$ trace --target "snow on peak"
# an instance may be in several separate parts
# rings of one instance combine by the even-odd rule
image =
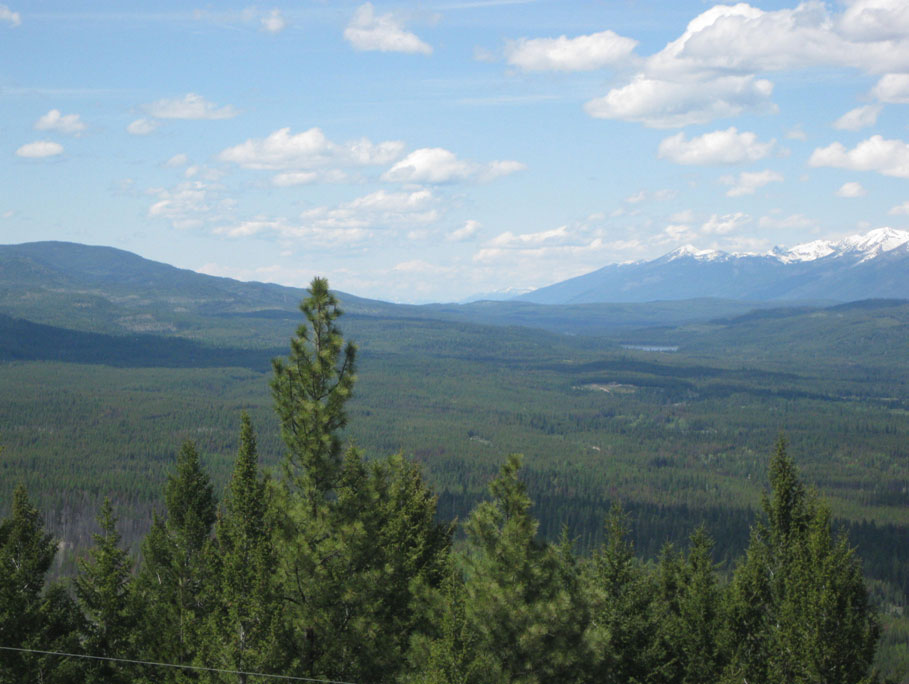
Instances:
[[[725,253],[714,249],[706,249],[700,250],[690,244],[680,247],[666,255],[666,260],[671,261],[677,259],[686,257],[693,258],[700,261],[711,261],[719,259],[726,255]]]
[[[776,248],[770,253],[784,263],[811,261],[833,255],[840,256],[847,254],[861,255],[863,261],[900,247],[909,244],[909,231],[903,231],[885,227],[872,230],[865,234],[854,235],[846,237],[838,242],[819,240],[797,245],[787,250]]]

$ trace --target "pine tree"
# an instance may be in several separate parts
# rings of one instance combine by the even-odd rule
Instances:
[[[120,536],[116,529],[116,522],[109,499],[105,499],[98,517],[101,533],[94,535],[94,544],[87,557],[79,562],[79,574],[74,581],[75,596],[85,622],[85,631],[81,642],[85,653],[94,656],[117,658],[131,658],[136,626],[136,608],[131,595],[131,561],[126,551],[120,547]],[[85,666],[85,682],[133,682],[133,673],[127,666],[107,661],[92,661]]]
[[[206,601],[204,587],[208,581],[208,548],[212,526],[216,516],[216,502],[209,477],[203,470],[197,451],[191,442],[185,442],[179,452],[175,472],[169,476],[165,488],[166,517],[163,521],[156,515],[142,548],[142,561],[136,583],[138,601],[147,608],[142,622],[141,653],[145,658],[179,664],[191,664],[198,650],[200,639],[199,629],[204,623],[211,607]],[[181,676],[175,669],[165,680],[172,681]]]
[[[346,425],[347,419],[344,405],[351,396],[355,378],[356,346],[349,342],[345,345],[342,335],[335,322],[342,312],[325,279],[315,277],[310,286],[310,295],[299,305],[306,321],[297,328],[296,335],[291,341],[291,352],[288,360],[274,359],[272,391],[284,441],[288,448],[285,466],[286,482],[311,497],[315,506],[318,498],[333,490],[343,461],[340,432]]]
[[[588,656],[584,640],[587,612],[581,594],[579,572],[567,542],[555,547],[537,539],[538,522],[530,515],[531,501],[517,475],[522,461],[520,455],[510,455],[499,476],[490,485],[491,500],[478,505],[467,522],[467,614],[470,627],[479,646],[477,657],[491,663],[487,681],[527,682],[576,681],[581,675]]]
[[[770,684],[821,682],[828,684],[854,684],[869,677],[879,632],[878,622],[871,607],[857,559],[845,539],[832,541],[828,509],[816,496],[805,491],[781,437],[770,465],[771,494],[762,501],[765,519],[755,527],[744,559],[735,570],[729,603],[727,646],[734,656],[726,672],[727,681],[761,681]]]
[[[278,664],[277,646],[280,610],[276,570],[277,555],[273,542],[273,513],[269,504],[270,491],[265,480],[260,476],[255,436],[249,416],[244,412],[241,419],[240,444],[222,514],[217,521],[210,592],[211,607],[202,650],[212,667],[244,671],[269,672]],[[236,681],[246,682],[246,676],[240,675]]]
[[[369,681],[391,681],[402,668],[406,647],[419,619],[415,613],[414,586],[423,580],[439,581],[436,556],[447,552],[450,534],[434,524],[435,498],[429,493],[417,471],[396,460],[367,464],[357,448],[342,449],[341,431],[346,425],[345,402],[351,397],[355,376],[355,346],[345,342],[335,322],[341,312],[325,280],[316,278],[301,306],[306,322],[298,328],[288,360],[275,360],[272,389],[287,451],[283,478],[276,488],[277,509],[281,511],[279,568],[284,595],[283,612],[290,641],[285,648],[293,655],[292,671],[300,676]]]

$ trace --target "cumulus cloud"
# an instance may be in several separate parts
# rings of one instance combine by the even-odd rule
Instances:
[[[751,217],[747,214],[739,212],[722,215],[714,214],[701,226],[701,232],[705,234],[720,235],[726,235],[735,231],[751,222]]]
[[[826,147],[815,149],[808,162],[812,167],[831,167],[859,171],[875,171],[883,175],[904,178],[909,178],[909,145],[901,140],[885,139],[879,134],[861,142],[850,151],[841,142],[835,142]]]
[[[300,171],[298,172],[288,172],[275,175],[272,179],[273,186],[281,187],[289,187],[314,183],[318,178],[318,173],[314,171]]]
[[[460,242],[468,240],[476,236],[480,230],[481,224],[475,220],[467,220],[464,225],[464,226],[449,233],[446,238],[449,241],[456,242]]]
[[[607,30],[602,32],[570,38],[564,35],[554,38],[522,39],[506,41],[505,56],[508,63],[527,71],[583,71],[596,69],[625,60],[629,57],[636,46],[637,41]]]
[[[145,111],[150,115],[156,118],[161,119],[210,120],[228,119],[237,116],[238,111],[230,105],[219,107],[213,103],[206,100],[203,96],[193,93],[188,93],[181,98],[162,99],[144,106]]]
[[[183,181],[172,188],[153,188],[149,192],[156,199],[147,211],[150,218],[168,220],[176,229],[188,229],[197,228],[210,223],[224,220],[230,215],[236,204],[234,200],[221,196],[221,187],[199,180]]]
[[[899,205],[893,207],[889,210],[888,214],[893,215],[909,215],[909,200]]]
[[[321,129],[315,127],[296,134],[291,133],[290,128],[279,129],[263,139],[250,139],[236,146],[225,149],[219,155],[219,160],[238,164],[245,168],[263,170],[306,170],[329,165],[382,165],[390,163],[400,156],[404,148],[404,143],[399,141],[389,141],[374,143],[365,138],[344,143],[336,143],[327,138]]]
[[[584,105],[587,113],[596,118],[635,121],[654,128],[668,128],[707,123],[715,118],[735,116],[745,111],[772,112],[777,108],[769,101],[774,87],[770,81],[752,76],[726,76],[704,80],[692,79],[671,80],[638,74],[629,84],[609,91],[605,96],[591,100]]]
[[[454,153],[443,148],[422,148],[414,151],[398,162],[382,175],[382,179],[391,182],[440,184],[468,180],[486,181],[522,170],[527,167],[518,161],[495,161],[485,164],[458,159]]]
[[[756,172],[741,172],[738,177],[730,176],[723,177],[720,181],[732,187],[725,193],[729,197],[736,197],[753,194],[759,189],[773,182],[782,182],[785,178],[780,174],[771,170]]]
[[[868,42],[904,39],[909,33],[909,6],[902,0],[852,0],[840,18],[839,27],[843,34],[856,40]]]
[[[906,9],[904,0],[854,0],[841,16],[832,15],[823,1],[807,0],[794,7],[767,12],[743,2],[732,5],[716,5],[692,19],[681,36],[644,61],[639,72],[627,84],[614,87],[605,96],[588,102],[587,110],[592,116],[630,120],[657,127],[678,127],[746,112],[772,112],[772,84],[756,75],[819,66],[853,67],[869,73],[909,73],[909,30],[905,26]]]
[[[688,140],[682,132],[661,141],[658,150],[658,156],[679,164],[696,165],[735,164],[754,161],[764,158],[770,154],[776,143],[775,139],[768,142],[759,142],[754,132],[739,132],[734,126],[728,129],[711,132]]]
[[[34,127],[37,130],[50,130],[72,135],[77,135],[86,130],[86,126],[78,114],[72,114],[62,115],[60,111],[56,109],[52,109],[42,116],[35,122]]]
[[[37,159],[50,157],[62,154],[64,150],[63,146],[56,142],[45,140],[28,143],[23,145],[16,150],[16,155],[23,158]]]
[[[148,135],[156,131],[159,126],[158,122],[151,119],[141,118],[130,123],[127,127],[127,132],[133,135],[139,135],[141,136]]]
[[[857,182],[846,182],[836,192],[837,196],[844,198],[856,198],[865,196],[867,192],[861,184]]]
[[[376,15],[372,3],[366,2],[358,8],[344,32],[344,37],[356,50],[371,51],[431,54],[434,49],[413,33],[405,30],[402,22],[392,14]]]
[[[285,29],[288,24],[279,9],[272,9],[265,15],[260,18],[260,27],[266,32],[274,34],[279,33]]]
[[[850,130],[855,131],[875,124],[882,109],[882,105],[866,105],[851,110],[843,115],[834,122],[833,127],[840,130]]]
[[[333,206],[320,206],[303,211],[297,219],[260,217],[219,226],[214,229],[214,233],[231,237],[246,237],[262,234],[272,234],[284,239],[306,239],[308,245],[327,246],[348,245],[365,242],[374,236],[374,230],[394,230],[429,225],[438,219],[437,201],[431,191],[424,189],[411,192],[389,192],[382,190]]]
[[[872,90],[872,94],[881,102],[903,104],[909,103],[909,73],[892,73],[883,75]]]
[[[21,17],[19,13],[11,10],[7,5],[0,5],[0,22],[4,22],[13,27],[21,26]]]

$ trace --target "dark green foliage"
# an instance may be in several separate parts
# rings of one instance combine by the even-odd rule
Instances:
[[[277,553],[273,543],[275,514],[270,505],[270,488],[259,472],[255,435],[248,415],[244,412],[241,419],[240,445],[224,506],[216,525],[208,599],[211,605],[200,650],[202,661],[212,667],[242,671],[275,672],[282,659],[277,650],[280,633],[280,599],[276,568]],[[246,682],[241,675],[237,681]]]
[[[585,636],[592,652],[591,665],[591,677],[597,681],[619,684],[623,682],[643,682],[651,680],[658,669],[664,665],[660,662],[657,642],[658,622],[653,603],[657,588],[656,584],[634,556],[634,548],[627,538],[628,528],[627,518],[620,506],[615,505],[606,520],[606,536],[604,544],[591,558],[586,582],[592,616]]]
[[[587,656],[584,641],[584,628],[587,622],[586,608],[581,593],[581,577],[567,543],[555,547],[536,538],[537,523],[530,515],[530,500],[518,476],[521,460],[518,455],[510,455],[499,476],[490,485],[491,500],[479,504],[466,524],[467,539],[466,562],[466,614],[471,634],[477,645],[475,659],[487,663],[486,681],[531,682],[575,682],[581,677]]]
[[[71,599],[60,586],[45,587],[45,578],[55,555],[56,544],[51,535],[46,532],[37,511],[28,499],[25,489],[20,485],[14,492],[11,515],[0,522],[0,646],[49,650],[71,646],[76,642],[77,620]],[[0,682],[48,681],[53,682],[71,681],[72,669],[58,658],[43,655],[0,650]]]
[[[845,540],[832,540],[827,507],[804,488],[787,453],[785,442],[780,438],[770,466],[771,495],[764,500],[765,520],[756,527],[744,560],[735,570],[729,601],[729,630],[727,646],[733,654],[727,674],[728,678],[783,684],[817,682],[849,684],[861,681],[870,673],[879,633],[877,618],[870,606],[859,563]]]
[[[204,587],[210,580],[208,560],[211,528],[216,516],[216,503],[211,483],[200,462],[198,453],[192,443],[186,441],[180,450],[174,473],[168,477],[164,495],[167,515],[163,521],[156,515],[142,548],[142,561],[136,582],[137,600],[145,607],[138,650],[145,659],[190,665],[198,651],[201,638],[200,631],[211,609]]]
[[[411,634],[421,624],[414,593],[422,584],[434,585],[441,579],[442,564],[449,545],[450,532],[435,522],[435,500],[424,484],[418,469],[398,457],[366,464],[360,451],[352,447],[343,452],[340,432],[346,424],[345,404],[350,397],[355,379],[355,346],[345,343],[334,322],[341,313],[324,280],[314,278],[308,298],[300,305],[307,322],[298,329],[288,361],[275,360],[272,389],[287,451],[283,478],[277,488],[277,507],[281,512],[279,564],[285,599],[283,609],[292,671],[304,676],[363,681],[390,681],[402,668]]]
[[[334,488],[342,460],[340,431],[346,426],[347,420],[344,406],[350,397],[355,379],[356,346],[349,342],[345,345],[335,321],[342,313],[334,296],[329,291],[326,279],[314,278],[310,288],[310,295],[300,305],[307,322],[300,325],[291,343],[291,353],[287,360],[275,359],[273,363],[274,376],[272,386],[275,408],[281,423],[281,434],[287,446],[287,477],[291,486],[298,488],[307,495],[323,496]]]
[[[133,657],[133,640],[136,636],[137,612],[131,589],[131,575],[132,563],[126,551],[120,547],[120,539],[110,501],[106,499],[98,517],[101,532],[95,535],[95,544],[89,552],[88,557],[80,562],[80,572],[74,581],[74,592],[85,623],[81,644],[84,653],[95,656],[118,658]],[[85,682],[132,682],[133,678],[124,667],[107,661],[94,660],[83,663]]]
[[[711,553],[713,543],[702,527],[698,528],[692,536],[687,557],[675,553],[671,547],[664,550],[657,572],[658,593],[657,597],[658,640],[662,664],[661,681],[683,684],[698,684],[718,681],[726,661],[726,654],[720,647],[723,618],[722,594]]]

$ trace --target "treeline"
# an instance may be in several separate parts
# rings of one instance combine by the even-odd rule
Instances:
[[[781,440],[770,464],[771,491],[763,502],[763,515],[728,581],[721,579],[711,555],[712,541],[702,529],[694,532],[686,553],[667,545],[654,565],[636,560],[626,515],[616,506],[606,518],[604,540],[588,558],[577,555],[568,531],[555,544],[542,540],[520,472],[521,458],[512,455],[489,487],[490,498],[474,507],[456,540],[453,525],[437,523],[437,501],[415,465],[398,456],[370,461],[340,438],[355,377],[355,347],[344,342],[334,323],[340,312],[324,281],[316,278],[302,307],[307,322],[298,329],[288,360],[275,362],[272,390],[287,452],[279,474],[270,478],[261,471],[251,420],[242,417],[239,449],[226,495],[221,503],[192,443],[185,443],[164,488],[164,510],[143,541],[138,560],[123,548],[110,502],[101,507],[94,544],[68,584],[44,582],[58,547],[22,488],[16,491],[10,516],[0,523],[0,682],[252,682],[258,673],[348,682],[488,683],[599,682],[701,683],[706,682],[824,683],[870,682],[879,629],[856,556],[844,539],[833,539],[828,508],[803,486]]]

